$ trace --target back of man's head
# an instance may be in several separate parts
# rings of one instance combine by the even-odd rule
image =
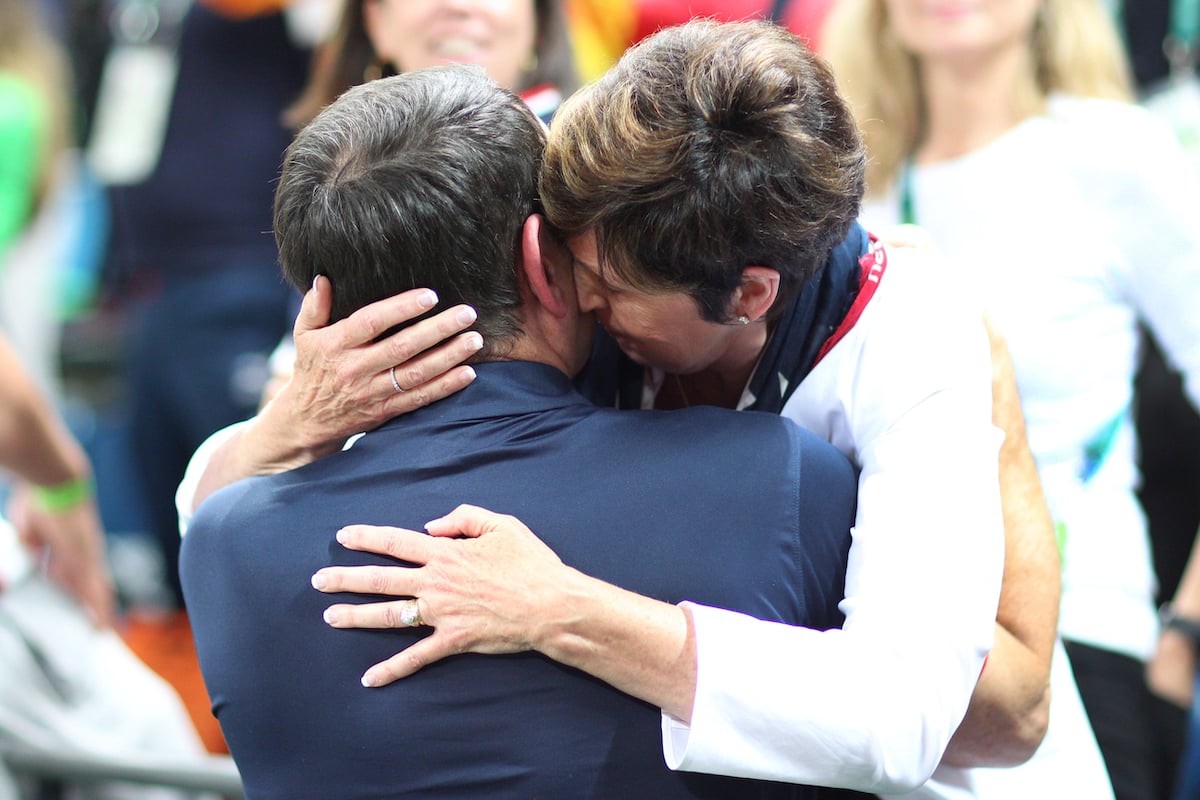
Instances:
[[[658,32],[630,49],[602,79],[572,96],[556,115],[543,170],[541,193],[550,222],[567,235],[596,232],[603,266],[639,288],[688,291],[705,317],[719,322],[728,316],[728,302],[747,265],[777,269],[782,279],[777,311],[824,262],[830,250],[843,239],[859,211],[866,157],[854,120],[838,94],[830,71],[796,36],[768,22],[721,23],[699,20]]]
[[[330,278],[334,293],[332,322],[345,317],[360,307],[411,288],[426,287],[437,291],[443,307],[464,301],[478,311],[477,329],[493,344],[518,332],[520,298],[516,268],[523,222],[538,208],[536,181],[544,144],[544,129],[519,98],[493,84],[480,70],[467,67],[447,67],[413,72],[368,83],[349,90],[300,131],[286,152],[275,200],[274,227],[284,276],[303,291],[319,273]]]

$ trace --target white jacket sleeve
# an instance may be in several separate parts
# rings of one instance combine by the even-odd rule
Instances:
[[[240,429],[250,423],[246,420],[234,423],[211,434],[196,450],[189,461],[183,478],[176,491],[175,500],[181,538],[185,535],[196,510],[195,497],[200,479],[217,449],[234,435]]]
[[[878,292],[856,327],[802,383],[784,413],[828,438],[861,466],[858,511],[849,558],[843,630],[821,632],[756,620],[724,610],[693,607],[698,657],[697,693],[690,726],[663,718],[664,755],[671,768],[850,788],[884,794],[907,792],[924,783],[935,769],[965,712],[992,641],[1003,565],[1003,531],[998,482],[998,451],[1001,435],[991,424],[990,352],[978,307],[941,267],[925,264],[918,251],[894,252]]]

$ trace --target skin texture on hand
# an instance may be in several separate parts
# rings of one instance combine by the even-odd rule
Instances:
[[[1005,531],[1005,563],[997,619],[996,640],[964,720],[951,741],[944,758],[945,763],[961,766],[1011,766],[1028,761],[1044,737],[1049,718],[1049,672],[1056,632],[1060,594],[1060,566],[1051,519],[1027,440],[1012,365],[1005,343],[989,326],[993,361],[993,422],[1006,433],[1000,453],[1001,496]]]
[[[217,489],[251,475],[273,474],[301,466],[338,450],[349,436],[376,428],[387,420],[442,399],[466,387],[476,377],[473,368],[462,364],[482,348],[482,337],[475,331],[462,332],[475,321],[475,311],[466,305],[455,306],[378,341],[379,337],[394,326],[423,315],[438,302],[433,292],[419,288],[370,304],[338,323],[328,324],[332,300],[332,285],[321,275],[305,295],[293,332],[296,351],[293,373],[249,425],[227,440],[214,454],[198,484],[192,508]],[[393,374],[404,392],[397,392],[391,380]]]
[[[434,627],[434,633],[364,673],[363,684],[378,687],[405,677],[446,656],[464,652],[501,653],[535,650],[557,661],[582,670],[685,721],[690,718],[696,685],[695,644],[690,618],[683,609],[631,593],[585,575],[567,566],[518,519],[466,504],[426,526],[430,535],[404,529],[370,526],[349,526],[338,533],[339,542],[352,549],[374,552],[419,565],[413,567],[328,567],[313,576],[313,586],[324,592],[358,592],[416,598],[424,624]],[[326,612],[326,621],[337,628],[388,628],[401,626],[401,611],[407,599],[363,604],[334,604]]]

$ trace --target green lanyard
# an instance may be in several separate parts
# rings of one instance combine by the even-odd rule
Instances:
[[[917,224],[913,183],[914,166],[911,157],[903,163],[898,179],[899,207],[900,224]]]

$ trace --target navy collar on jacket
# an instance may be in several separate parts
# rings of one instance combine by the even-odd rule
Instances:
[[[473,365],[478,376],[467,388],[443,400],[385,423],[379,430],[383,430],[417,421],[432,425],[529,413],[574,406],[591,409],[591,402],[577,391],[569,378],[557,368],[543,363],[528,361],[496,361]]]

